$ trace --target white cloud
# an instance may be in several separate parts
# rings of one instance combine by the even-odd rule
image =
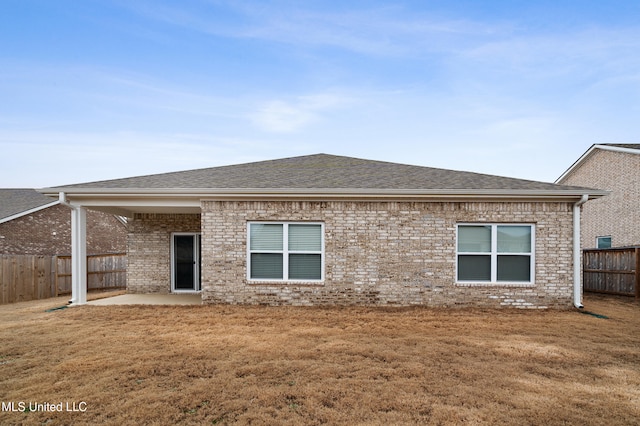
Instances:
[[[317,115],[301,106],[278,100],[274,100],[267,103],[261,107],[252,117],[255,124],[260,128],[266,131],[284,133],[293,132],[300,129],[318,117]]]
[[[323,116],[336,109],[339,109],[354,101],[351,97],[327,93],[313,95],[301,96],[287,101],[278,99],[264,102],[255,113],[251,114],[250,118],[256,126],[262,130],[269,132],[282,133],[291,133],[300,131],[313,123],[322,120]]]
[[[555,80],[564,82],[564,78],[581,81],[600,78],[604,74],[625,74],[634,69],[636,73],[640,67],[638,56],[630,53],[640,49],[640,30],[636,28],[619,28],[615,29],[597,28],[567,30],[562,33],[532,34],[512,34],[508,37],[502,37],[487,41],[460,52],[456,59],[462,62],[464,67],[472,63],[478,71],[492,70],[499,79],[508,74],[514,76],[519,74],[522,79],[533,78],[551,81]]]
[[[242,39],[255,39],[299,46],[334,47],[357,53],[378,56],[404,56],[423,51],[439,52],[459,49],[458,44],[464,39],[474,40],[475,46],[481,38],[504,31],[499,26],[486,24],[465,19],[452,19],[423,12],[417,13],[399,6],[382,6],[356,7],[347,5],[339,11],[316,8],[305,2],[304,6],[246,2],[231,2],[221,5],[211,1],[206,7],[184,6],[178,7],[154,3],[149,4],[137,2],[123,6],[148,19],[210,35]]]

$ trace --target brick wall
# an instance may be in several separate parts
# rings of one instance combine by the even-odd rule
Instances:
[[[4,254],[37,255],[71,255],[71,211],[67,206],[56,205],[28,215],[0,224],[0,253]],[[126,251],[127,232],[126,226],[112,215],[88,210],[87,215],[87,254],[98,254]]]
[[[593,152],[591,156],[560,183],[581,186],[612,191],[611,195],[590,201],[583,206],[581,221],[581,242],[582,248],[596,248],[596,236],[611,236],[613,247],[620,247],[640,244],[640,155],[598,149]]]
[[[169,293],[171,289],[171,233],[176,232],[200,232],[200,214],[136,214],[129,224],[127,287],[127,292],[132,293]]]
[[[568,203],[426,203],[392,202],[256,202],[203,201],[202,206],[202,271],[203,301],[207,303],[276,304],[306,305],[331,304],[401,305],[515,307],[521,308],[570,307],[572,302],[572,205]],[[458,222],[504,222],[531,223],[536,225],[535,253],[536,257],[535,284],[527,286],[465,286],[455,284],[455,229]],[[253,284],[246,280],[247,221],[271,221],[317,221],[325,223],[325,281],[321,284]]]

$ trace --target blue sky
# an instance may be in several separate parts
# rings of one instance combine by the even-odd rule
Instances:
[[[593,143],[638,143],[640,136],[640,1],[345,1],[89,0],[85,1],[3,0],[0,4],[0,187],[42,187],[319,153],[326,153],[554,182]]]

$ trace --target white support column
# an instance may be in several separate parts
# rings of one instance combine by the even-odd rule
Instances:
[[[71,212],[72,216],[71,220],[72,234],[72,298],[70,302],[74,305],[81,305],[87,303],[87,266],[86,243],[86,209],[79,206],[73,206]]]

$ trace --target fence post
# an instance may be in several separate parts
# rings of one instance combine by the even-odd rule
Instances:
[[[636,296],[636,300],[640,299],[640,247],[636,247]]]
[[[58,280],[59,280],[58,276],[59,272],[58,265],[58,257],[56,254],[54,257],[53,255],[54,267],[54,297],[58,297],[59,289],[59,285]]]

